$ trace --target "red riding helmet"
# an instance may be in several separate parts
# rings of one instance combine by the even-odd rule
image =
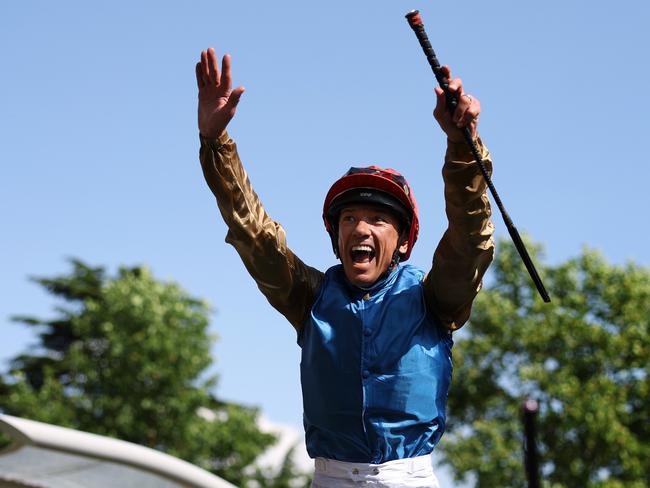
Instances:
[[[330,235],[335,254],[338,258],[338,217],[343,208],[352,204],[373,204],[387,207],[399,217],[402,223],[400,242],[405,239],[409,242],[407,250],[399,259],[403,261],[407,260],[417,239],[419,230],[418,207],[414,196],[408,184],[403,176],[395,170],[389,168],[385,169],[375,166],[361,168],[353,167],[343,176],[333,184],[326,196],[323,209],[323,217],[326,229]]]

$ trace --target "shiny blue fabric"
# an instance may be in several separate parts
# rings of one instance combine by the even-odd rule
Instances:
[[[297,342],[302,348],[301,377],[307,450],[311,457],[322,457],[350,462],[377,463],[429,454],[442,436],[445,426],[447,397],[452,371],[451,356],[452,340],[450,332],[438,326],[426,307],[422,282],[424,273],[411,265],[399,265],[391,274],[368,289],[361,289],[350,284],[345,277],[342,265],[329,268]]]

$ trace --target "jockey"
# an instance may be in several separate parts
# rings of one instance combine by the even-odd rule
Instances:
[[[225,240],[234,246],[265,298],[294,326],[302,352],[301,373],[306,444],[309,455],[316,460],[313,487],[355,487],[359,482],[378,487],[437,487],[438,483],[432,469],[430,455],[445,430],[447,396],[451,379],[452,332],[468,321],[472,303],[494,254],[493,227],[485,183],[459,129],[468,125],[490,171],[490,156],[477,134],[480,101],[463,92],[463,84],[446,69],[450,89],[460,100],[454,114],[447,114],[443,92],[436,87],[437,105],[433,114],[449,138],[443,171],[448,226],[434,253],[432,265],[427,272],[406,263],[419,235],[419,220],[417,202],[405,178],[395,170],[374,166],[350,168],[328,191],[323,206],[323,220],[339,263],[323,272],[304,264],[287,246],[284,229],[268,216],[252,187],[238,155],[236,145],[225,130],[245,89],[231,87],[230,56],[225,55],[220,69],[213,49],[202,52],[196,71],[199,94],[200,159],[203,173],[229,231]]]

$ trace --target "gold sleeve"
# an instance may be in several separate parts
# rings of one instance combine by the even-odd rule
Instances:
[[[432,266],[424,281],[425,294],[428,306],[432,309],[445,327],[451,330],[457,330],[467,321],[470,315],[472,303],[482,284],[482,278],[494,256],[493,225],[491,219],[491,208],[486,191],[487,185],[465,142],[459,143],[449,142],[442,171],[445,189],[446,214],[448,219],[448,227],[435,251]],[[477,143],[488,171],[491,175],[492,165],[490,154],[479,139]]]
[[[210,189],[216,198],[219,210],[228,228],[226,242],[234,246],[248,271],[256,282],[258,287],[273,307],[286,317],[299,333],[310,310],[323,278],[323,273],[303,263],[287,246],[285,232],[281,225],[270,218],[253,189],[239,157],[235,142],[225,132],[217,139],[209,139],[201,138],[200,161],[205,179]]]

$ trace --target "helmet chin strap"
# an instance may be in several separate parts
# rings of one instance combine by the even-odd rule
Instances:
[[[338,247],[338,232],[332,232],[331,236],[330,234],[333,250],[336,258],[340,260],[340,255]]]
[[[393,253],[393,255],[390,263],[385,274],[390,273],[399,263],[401,259],[401,254],[399,250],[401,246],[405,241],[407,237],[406,233],[403,229],[399,237],[396,248]]]
[[[385,278],[396,268],[400,261],[401,257],[399,250],[399,243],[398,246],[393,253],[393,255],[390,263],[385,272],[379,277],[377,281],[379,281]]]
[[[392,259],[388,267],[387,272],[388,274],[395,267],[399,264],[401,256],[399,251],[400,250],[396,249],[393,254]]]

